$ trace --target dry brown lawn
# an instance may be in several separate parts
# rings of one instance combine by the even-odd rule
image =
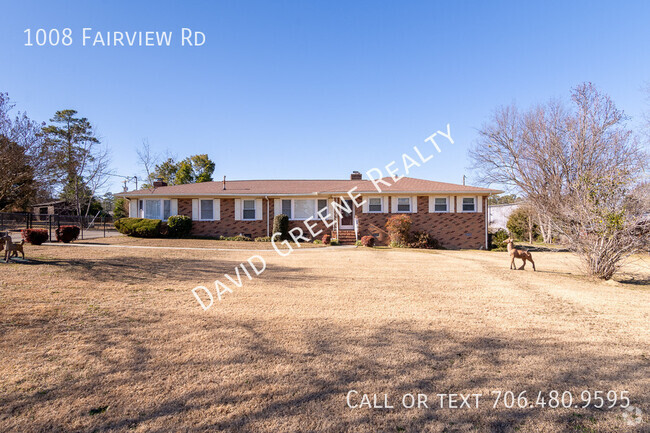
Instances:
[[[116,431],[387,432],[410,431],[453,432],[589,432],[648,431],[650,411],[650,259],[641,256],[625,268],[621,282],[605,283],[581,277],[575,257],[562,253],[534,253],[538,271],[509,271],[506,253],[471,251],[418,251],[357,248],[298,251],[287,257],[260,250],[269,265],[266,271],[204,312],[191,293],[193,286],[211,284],[254,253],[239,251],[135,249],[100,247],[26,246],[29,263],[0,264],[0,431]],[[568,390],[578,397],[582,390],[628,390],[632,404],[643,411],[643,423],[628,427],[621,408],[492,408],[492,390],[526,391],[533,401],[539,391]],[[439,409],[436,393],[482,393],[479,409]],[[351,389],[370,394],[387,395],[394,409],[347,408],[346,395]],[[404,393],[428,394],[430,408],[406,409],[399,404]],[[118,238],[107,242],[152,246],[156,242]]]

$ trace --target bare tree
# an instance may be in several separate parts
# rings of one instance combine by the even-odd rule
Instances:
[[[141,146],[136,150],[138,158],[139,164],[143,167],[146,174],[146,180],[145,185],[150,187],[153,183],[155,175],[155,167],[158,163],[158,155],[152,152],[148,139],[144,138],[142,142]]]
[[[87,159],[83,165],[80,178],[84,179],[88,194],[90,198],[87,202],[84,215],[88,217],[92,203],[92,199],[96,194],[99,189],[105,186],[111,174],[110,161],[110,152],[109,148],[105,146],[93,145],[97,149],[89,149],[89,154],[92,154],[92,158]]]
[[[570,248],[580,255],[586,265],[588,273],[606,279],[611,278],[625,258],[648,247],[648,225],[644,223],[643,201],[637,195],[648,167],[648,155],[639,142],[626,127],[626,118],[609,97],[597,91],[589,82],[573,89],[571,108],[556,100],[521,113],[514,105],[498,109],[489,123],[479,131],[479,140],[469,154],[482,181],[508,186],[525,195],[527,200],[557,233],[568,239]]]

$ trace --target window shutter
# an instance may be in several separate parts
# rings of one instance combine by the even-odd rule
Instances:
[[[328,220],[332,221],[334,218],[334,212],[332,202],[333,204],[333,199],[328,199],[328,210],[326,214],[326,216],[328,216],[329,217],[324,219]]]
[[[456,212],[458,213],[462,213],[463,209],[462,208],[462,196],[456,196]]]
[[[178,215],[178,200],[176,199],[171,199],[170,202],[171,202],[170,205],[171,205],[170,214],[173,216]]]
[[[477,212],[482,212],[482,198],[484,197],[478,196],[477,196],[475,200],[476,200],[476,208]]]
[[[263,200],[261,199],[256,199],[255,202],[255,219],[258,220],[262,220],[263,218],[262,212],[263,208]]]
[[[435,211],[435,197],[431,196],[429,196],[428,199],[428,212],[430,213],[434,213]]]
[[[411,212],[413,213],[417,213],[417,204],[418,198],[417,196],[413,196],[411,200]]]
[[[391,202],[391,213],[397,213],[397,208],[398,210],[397,203],[397,199],[395,196],[391,196],[390,200]]]
[[[199,220],[199,200],[197,199],[192,199],[192,217],[191,215],[192,220]]]
[[[389,212],[388,208],[389,204],[388,196],[383,196],[382,199],[382,213],[387,213]]]
[[[282,203],[281,199],[274,199],[274,216],[280,215],[282,212]]]
[[[138,203],[137,199],[133,199],[129,201],[129,217],[134,218],[138,217],[137,212],[138,211],[137,204]]]
[[[369,201],[370,197],[366,197],[362,205],[362,213],[364,213],[364,214],[369,212]]]
[[[220,220],[220,199],[214,199],[213,202],[213,219],[216,220]]]
[[[234,219],[237,220],[241,220],[242,215],[241,208],[241,199],[235,199],[235,214]]]

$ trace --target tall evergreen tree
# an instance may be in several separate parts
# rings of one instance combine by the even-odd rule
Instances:
[[[89,213],[93,195],[107,167],[107,153],[98,149],[99,140],[96,136],[92,124],[84,117],[76,117],[78,111],[67,109],[57,111],[52,119],[50,119],[51,124],[43,128],[42,132],[45,138],[48,151],[60,189],[61,198],[65,199],[72,203],[77,214],[81,215]]]

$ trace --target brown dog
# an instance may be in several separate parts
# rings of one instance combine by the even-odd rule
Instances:
[[[511,258],[510,269],[517,269],[515,263],[515,258],[523,259],[523,265],[518,269],[524,270],[527,260],[531,262],[534,271],[536,271],[534,262],[531,254],[527,251],[520,249],[514,248],[513,243],[514,242],[512,238],[508,238],[503,242],[507,244],[507,250]]]
[[[23,260],[25,257],[23,247],[25,242],[23,239],[20,244],[13,243],[10,236],[4,237],[5,255],[5,262],[9,263],[9,260],[12,256],[17,257],[19,252],[21,253]]]

